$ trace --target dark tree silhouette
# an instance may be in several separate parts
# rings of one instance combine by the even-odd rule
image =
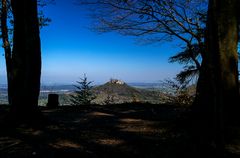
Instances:
[[[92,91],[93,86],[91,86],[92,82],[93,81],[88,81],[86,76],[84,73],[84,77],[79,79],[81,80],[76,82],[79,84],[75,85],[76,89],[76,91],[71,96],[70,100],[72,105],[76,106],[81,105],[87,105],[91,104],[91,101],[96,98],[95,97]]]
[[[196,80],[198,79],[199,73],[201,66],[200,62],[199,62],[201,58],[201,49],[200,49],[198,44],[194,44],[190,47],[192,48],[185,48],[185,50],[176,54],[177,55],[172,56],[169,58],[169,62],[172,63],[176,62],[180,64],[185,65],[184,68],[181,72],[177,74],[176,78],[181,84],[188,83],[193,80],[195,79]]]
[[[1,32],[1,36],[4,50],[5,54],[6,68],[7,75],[8,91],[8,101],[11,106],[12,102],[12,79],[13,75],[12,74],[12,44],[13,38],[12,40],[13,28],[13,19],[11,5],[10,0],[1,0],[0,6],[1,8],[0,12],[0,16],[1,28],[0,26]],[[47,26],[51,21],[51,19],[50,19],[44,15],[42,10],[40,10],[38,15],[39,23],[40,27]],[[38,0],[38,6],[43,7],[46,5],[54,2],[54,0]]]
[[[7,0],[2,0],[1,3],[1,25],[2,41],[5,54],[6,66],[8,89],[8,100],[9,104],[12,104],[12,82],[11,84],[12,76],[12,52],[11,43],[9,39],[9,34],[8,21],[9,5],[9,1]]]
[[[238,40],[237,19],[238,9],[237,11],[238,0],[210,0],[209,3],[207,27],[206,44],[206,52],[202,54],[203,58],[197,89],[196,99],[194,105],[196,117],[197,117],[199,122],[194,122],[199,127],[196,129],[201,146],[206,146],[211,144],[216,147],[216,154],[222,155],[224,144],[224,131],[225,127],[231,124],[239,124],[239,100],[238,61],[237,46]]]
[[[39,31],[39,23],[37,11],[37,1],[31,0],[12,0],[11,4],[13,15],[13,21],[14,25],[13,38],[12,64],[12,112],[16,118],[17,117],[27,119],[34,119],[31,117],[34,117],[38,111],[38,99],[40,88],[41,62],[41,53]]]

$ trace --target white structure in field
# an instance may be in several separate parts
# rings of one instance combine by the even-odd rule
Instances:
[[[125,84],[123,81],[116,79],[110,79],[110,83],[122,85]]]

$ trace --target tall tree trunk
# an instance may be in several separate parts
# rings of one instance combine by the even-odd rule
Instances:
[[[12,84],[13,88],[12,103],[12,110],[17,113],[17,116],[24,117],[28,118],[34,116],[38,106],[38,100],[40,89],[41,63],[41,53],[39,31],[39,23],[37,13],[37,0],[11,0],[12,7],[14,19],[14,26],[13,49],[12,55],[13,65],[13,80]]]
[[[222,151],[224,142],[224,126],[228,123],[232,123],[235,121],[240,121],[237,118],[239,114],[239,104],[238,99],[239,95],[238,74],[238,66],[237,43],[238,34],[237,29],[237,0],[209,0],[209,5],[207,26],[206,39],[206,51],[202,55],[203,59],[197,89],[197,94],[194,106],[198,122],[196,122],[199,140],[203,145],[210,144],[214,145],[218,154]]]
[[[8,34],[8,30],[7,21],[8,11],[7,0],[2,0],[1,3],[2,3],[1,16],[1,25],[2,37],[2,41],[5,53],[6,69],[7,73],[8,91],[8,101],[11,106],[12,103],[12,60],[11,55],[12,57],[12,52],[9,40]]]

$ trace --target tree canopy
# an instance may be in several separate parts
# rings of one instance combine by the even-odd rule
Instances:
[[[94,0],[90,1],[80,0],[80,4],[88,5],[91,10],[90,16],[94,19],[93,29],[99,32],[103,32],[116,31],[123,35],[132,36],[137,37],[138,43],[146,44],[151,43],[174,42],[179,44],[185,50],[173,56],[168,60],[171,62],[178,62],[185,65],[184,70],[178,74],[177,78],[182,82],[188,81],[198,74],[201,66],[201,55],[205,52],[204,39],[206,25],[207,9],[208,4],[207,0],[164,0],[160,1],[150,0],[118,0],[114,1],[108,0]],[[183,58],[187,62],[183,62]]]

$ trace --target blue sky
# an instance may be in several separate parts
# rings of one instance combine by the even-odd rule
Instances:
[[[175,43],[165,43],[150,45],[138,45],[135,39],[131,37],[122,36],[116,33],[99,34],[90,30],[91,20],[88,16],[87,12],[81,7],[73,4],[73,1],[69,0],[56,0],[56,5],[49,5],[44,8],[44,14],[52,19],[50,25],[41,29],[42,61],[42,83],[48,84],[73,83],[86,73],[90,80],[92,80],[96,83],[102,83],[107,81],[111,78],[117,78],[129,82],[156,82],[163,79],[174,77],[176,73],[181,70],[181,66],[177,64],[172,64],[168,63],[168,57],[180,50]],[[4,56],[2,55],[0,61],[0,78],[1,82],[4,82],[5,76]],[[3,54],[2,48],[0,53]]]

